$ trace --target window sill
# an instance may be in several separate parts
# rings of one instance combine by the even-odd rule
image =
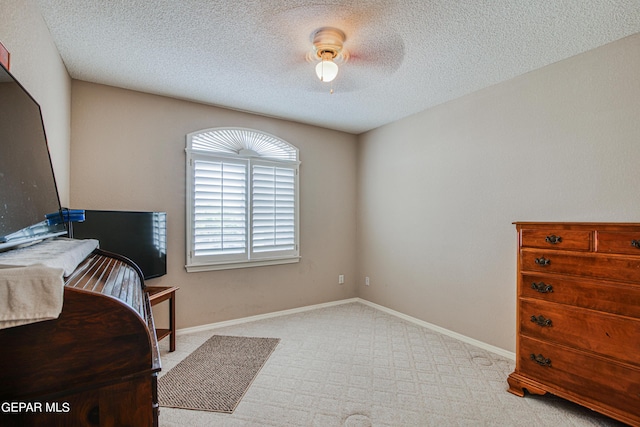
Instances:
[[[272,259],[268,259],[252,261],[244,261],[232,263],[227,262],[218,264],[189,264],[185,265],[186,272],[196,272],[211,271],[235,269],[255,267],[276,265],[296,263],[300,260],[301,256],[296,256],[294,257]]]

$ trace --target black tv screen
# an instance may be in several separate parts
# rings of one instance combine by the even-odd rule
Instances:
[[[80,239],[89,238],[98,239],[100,249],[122,255],[130,259],[140,267],[145,280],[166,274],[166,212],[115,211],[107,210],[85,210],[85,222],[72,223],[72,238]]]
[[[8,71],[0,64],[0,250],[4,250],[15,246],[49,237],[67,234],[66,226],[62,220],[60,203],[48,148],[40,106]],[[48,213],[51,220],[45,219]]]

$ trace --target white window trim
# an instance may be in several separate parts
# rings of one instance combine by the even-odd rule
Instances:
[[[187,272],[198,272],[286,264],[299,262],[300,256],[299,178],[299,165],[297,148],[286,142],[274,136],[256,130],[239,128],[211,128],[187,134],[186,155],[186,177],[187,183],[186,212],[186,263],[185,268]],[[249,198],[247,209],[247,241],[246,256],[225,259],[221,257],[218,261],[193,256],[193,231],[194,185],[194,160],[218,161],[223,160],[242,161],[247,163],[247,191]],[[294,192],[295,203],[294,208],[294,243],[295,249],[287,253],[277,252],[272,256],[261,252],[258,256],[252,258],[251,235],[252,230],[251,223],[251,168],[254,163],[260,165],[267,164],[295,169]],[[193,149],[192,139],[204,134],[211,135],[219,131],[226,132],[245,132],[252,136],[265,137],[270,141],[275,141],[278,145],[269,147],[269,142],[258,141],[262,143],[255,146],[238,146],[238,140],[233,141],[235,147],[219,147],[221,141],[216,141],[217,146],[211,148],[199,146]],[[274,156],[269,156],[275,151],[271,148],[276,148]],[[283,154],[283,146],[287,152]]]

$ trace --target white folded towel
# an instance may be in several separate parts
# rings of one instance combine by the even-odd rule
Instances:
[[[97,248],[99,244],[98,240],[92,239],[74,239],[58,237],[46,240],[36,244],[0,253],[0,267],[7,266],[25,266],[37,264],[41,264],[54,268],[63,268],[65,277],[70,275],[76,268],[91,252]]]
[[[26,267],[0,268],[0,329],[57,318],[62,311],[64,287],[63,268],[53,268],[42,265],[33,265]]]

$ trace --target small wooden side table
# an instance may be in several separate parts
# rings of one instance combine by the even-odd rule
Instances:
[[[149,286],[146,286],[146,292],[148,293],[151,306],[153,306],[168,299],[169,301],[169,329],[160,329],[156,328],[156,334],[158,342],[167,336],[170,336],[170,352],[175,351],[175,293],[180,287]]]

